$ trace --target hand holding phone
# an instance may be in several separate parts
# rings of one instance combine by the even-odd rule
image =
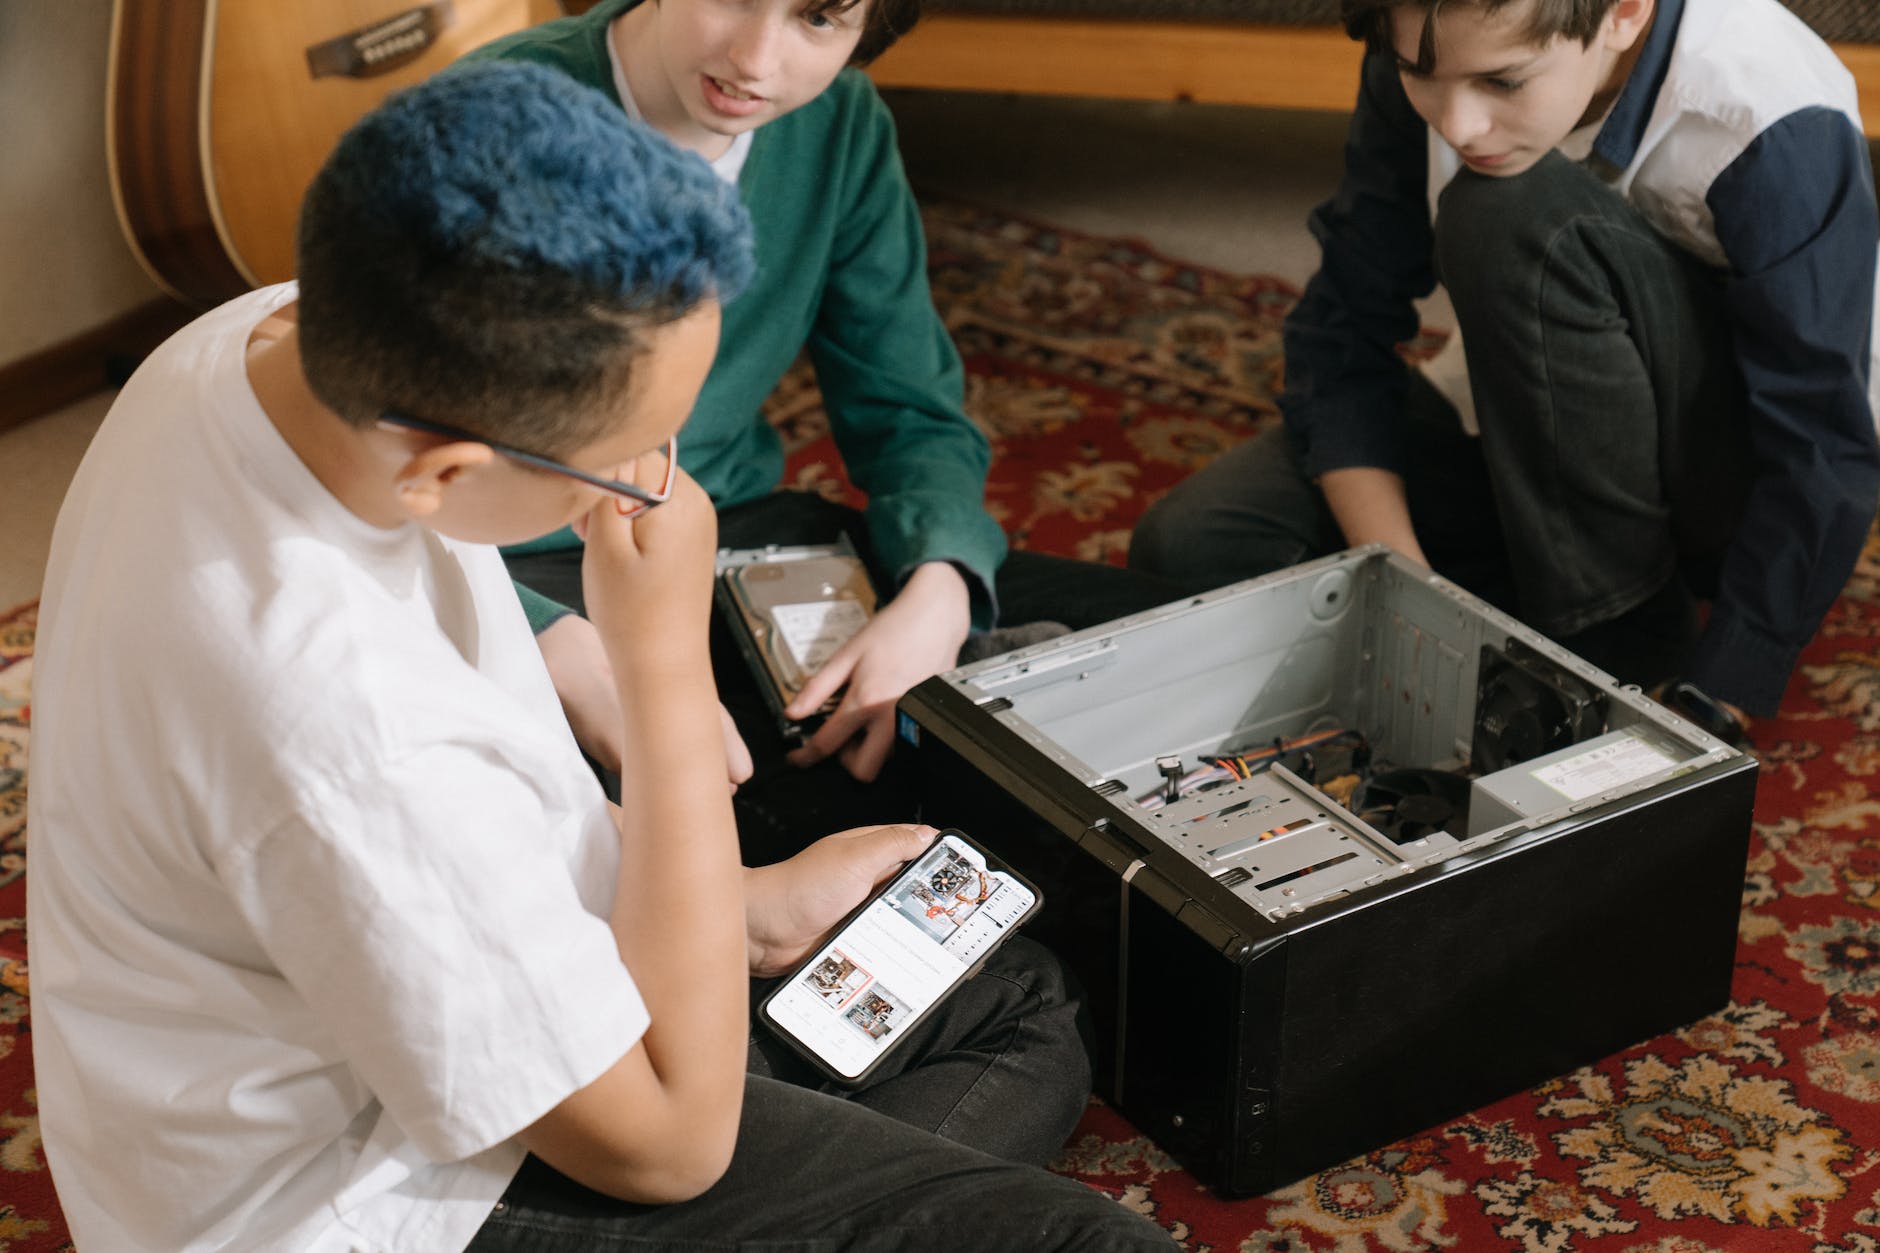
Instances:
[[[775,1033],[841,1083],[861,1083],[917,1022],[974,972],[1040,905],[1037,889],[957,830],[948,830],[845,922],[836,935],[782,981],[760,1007],[759,1017]]]
[[[767,978],[782,975],[802,964],[844,922],[892,878],[925,853],[939,833],[935,828],[917,823],[859,827],[820,838],[786,860],[746,870],[745,901],[750,970],[753,976]]]

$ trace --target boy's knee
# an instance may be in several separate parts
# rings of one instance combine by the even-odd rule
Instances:
[[[1029,1057],[1026,1069],[1051,1085],[1051,1091],[1037,1091],[1031,1095],[1053,1111],[1046,1121],[1061,1123],[1067,1129],[1082,1115],[1092,1084],[1089,1019],[1080,989],[1056,955],[1042,945],[1020,938],[1007,943],[989,960],[985,971],[1010,987],[1024,1051]]]
[[[1511,176],[1494,176],[1463,169],[1448,183],[1438,198],[1436,224],[1439,244],[1446,234],[1459,238],[1480,237],[1495,238],[1547,227],[1547,221],[1584,212],[1589,193],[1612,194],[1585,168],[1557,151],[1550,152],[1525,171]]]
[[[1220,535],[1246,522],[1244,518],[1224,514],[1217,501],[1201,491],[1182,492],[1179,487],[1150,506],[1132,529],[1126,560],[1130,569],[1158,577],[1185,590],[1203,590],[1247,575],[1232,566],[1231,562],[1259,545],[1253,536],[1244,537],[1228,555],[1230,565],[1223,566]]]
[[[1441,193],[1434,225],[1436,262],[1444,285],[1457,294],[1526,273],[1556,252],[1564,231],[1576,221],[1597,220],[1625,209],[1624,201],[1582,166],[1557,152],[1551,152],[1529,169],[1515,176],[1497,177],[1464,170]]]
[[[1086,1013],[1081,989],[1057,956],[1043,945],[1018,937],[1005,945],[987,961],[986,971],[1009,985],[1013,997],[1021,1006],[1018,1014],[1031,1020],[1041,1044],[1074,1059],[1067,1067],[1066,1088],[1075,1090],[1079,1106],[1089,1089],[1088,1042],[1083,1024]]]
[[[1130,568],[1162,577],[1197,591],[1281,569],[1338,547],[1318,489],[1306,480],[1282,428],[1275,426],[1185,479],[1147,509],[1132,533],[1127,560]]]
[[[1174,497],[1166,496],[1148,507],[1136,523],[1130,536],[1126,562],[1131,569],[1172,578],[1183,578],[1189,573],[1184,567],[1183,552],[1180,541],[1184,526],[1179,505],[1172,503]]]

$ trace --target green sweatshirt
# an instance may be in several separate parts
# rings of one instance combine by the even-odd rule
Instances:
[[[867,494],[866,526],[877,556],[899,586],[920,562],[952,560],[969,576],[975,627],[990,626],[992,577],[1005,553],[1005,535],[982,506],[990,447],[963,411],[963,370],[957,353],[931,302],[923,229],[898,153],[892,119],[867,77],[851,67],[815,100],[758,128],[739,178],[739,193],[754,222],[756,273],[750,286],[726,306],[717,357],[680,439],[680,463],[723,509],[775,491],[785,468],[782,443],[759,409],[801,350],[807,349],[823,392],[838,448],[853,482]],[[548,64],[618,100],[606,44],[607,25],[639,0],[603,0],[584,15],[545,23],[479,48],[470,59],[507,58]],[[539,629],[563,610],[538,595],[524,594],[532,625]],[[566,529],[512,551],[577,548],[580,541]]]

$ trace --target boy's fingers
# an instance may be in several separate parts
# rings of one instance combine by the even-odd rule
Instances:
[[[586,514],[588,543],[600,542],[604,549],[637,553],[639,533],[637,529],[640,518],[623,518],[614,507],[611,499],[602,499]]]
[[[797,720],[810,716],[823,706],[828,700],[849,678],[856,662],[857,655],[846,646],[834,654],[807,682],[785,709],[785,716]]]
[[[854,736],[865,718],[864,712],[845,705],[839,707],[805,743],[788,755],[788,760],[797,767],[814,765],[835,754]]]
[[[748,747],[743,740],[731,713],[720,703],[721,723],[725,744],[729,780],[733,787],[750,779],[754,772],[754,762]]]
[[[843,750],[843,764],[850,774],[861,783],[872,782],[878,775],[893,745],[894,709],[890,706],[877,711],[869,716],[863,735],[859,742],[852,740]]]
[[[879,828],[872,834],[871,841],[880,852],[873,879],[874,887],[878,888],[908,863],[926,851],[938,834],[938,829],[925,824],[895,824]]]

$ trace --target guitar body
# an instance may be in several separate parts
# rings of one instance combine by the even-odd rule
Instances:
[[[293,275],[295,230],[302,194],[341,134],[388,94],[428,76],[471,48],[561,13],[554,0],[116,0],[110,56],[107,143],[116,206],[127,238],[144,266],[163,287],[192,304],[209,305]]]

